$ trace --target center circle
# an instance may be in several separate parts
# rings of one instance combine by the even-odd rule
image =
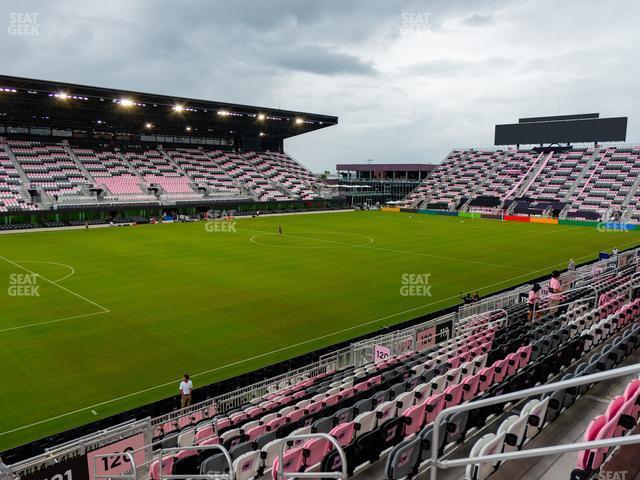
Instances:
[[[283,234],[275,233],[265,233],[254,235],[250,238],[251,242],[258,245],[285,248],[316,249],[326,248],[347,247],[365,246],[373,244],[374,239],[366,235],[354,233],[336,232],[324,232],[302,232],[290,233],[284,232]]]

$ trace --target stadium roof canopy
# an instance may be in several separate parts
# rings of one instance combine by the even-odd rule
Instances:
[[[192,135],[205,137],[216,136],[255,138],[280,142],[284,139],[337,124],[339,119],[334,116],[229,103],[123,90],[7,76],[0,76],[0,124],[19,126],[41,126],[51,128],[89,130],[94,132],[138,134]]]

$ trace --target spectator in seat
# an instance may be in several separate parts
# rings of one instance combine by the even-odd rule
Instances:
[[[192,398],[193,384],[188,374],[185,374],[183,379],[179,387],[181,394],[181,408],[185,408],[191,405]]]
[[[529,292],[527,300],[528,306],[528,321],[531,322],[534,317],[534,312],[540,297],[539,292],[541,290],[541,286],[537,283],[532,286],[532,288]],[[538,319],[539,317],[539,313],[535,313],[535,318]]]
[[[475,290],[471,296],[471,300],[473,304],[474,303],[479,302],[481,298],[476,290]]]
[[[468,304],[473,303],[473,301],[470,293],[468,293],[464,294],[460,293],[460,297],[463,301],[465,305]]]
[[[551,277],[549,284],[549,301],[550,313],[555,314],[562,299],[562,294],[561,296],[562,289],[560,281],[560,272],[556,270],[552,272]]]

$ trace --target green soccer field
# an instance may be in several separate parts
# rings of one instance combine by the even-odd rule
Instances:
[[[0,313],[0,362],[3,374],[0,391],[0,451],[175,394],[183,372],[191,372],[195,386],[214,382],[459,303],[459,292],[478,290],[482,296],[566,266],[570,256],[579,263],[594,259],[599,251],[640,245],[639,232],[600,232],[593,228],[517,223],[376,212],[354,212],[238,219],[234,228],[206,228],[204,223],[152,225],[131,227],[0,235],[0,281],[3,285]],[[429,275],[429,289],[402,290],[403,280],[413,275]]]

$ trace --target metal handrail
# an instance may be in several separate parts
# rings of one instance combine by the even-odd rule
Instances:
[[[506,394],[446,408],[439,413],[434,420],[433,436],[431,448],[431,467],[430,480],[437,480],[437,474],[438,468],[446,468],[463,465],[463,462],[456,465],[450,460],[438,460],[439,426],[443,418],[454,413],[472,410],[501,403],[506,403],[535,395],[554,391],[616,378],[640,372],[640,363],[629,366],[570,379]],[[553,452],[558,454],[562,448],[581,446],[567,451],[577,451],[591,447],[602,447],[601,441],[596,442],[584,442],[524,451],[505,453],[488,456],[493,460],[509,460],[546,455]],[[468,457],[466,464],[481,463],[482,457]],[[610,440],[612,446],[619,443]]]
[[[498,461],[504,461],[527,458],[533,458],[553,454],[570,453],[585,450],[595,450],[600,448],[640,443],[640,434],[635,434],[622,437],[618,437],[605,440],[589,441],[578,442],[571,444],[566,444],[547,447],[543,447],[499,454],[495,454],[451,460],[445,460],[440,463],[446,464],[446,468],[453,468],[473,464],[486,463]]]
[[[553,295],[562,295],[586,289],[594,290],[595,294],[595,298],[596,306],[599,298],[599,293],[597,288],[593,285],[586,285],[563,291],[558,294],[550,294],[544,297],[541,297],[540,300],[545,299],[549,299]],[[568,302],[565,304],[559,304],[554,307],[549,307],[545,309],[541,309],[537,310],[536,309],[537,304],[534,304],[534,307],[532,317],[535,318],[535,313],[545,310],[550,310],[553,308],[557,310],[560,306],[568,305],[574,302]]]
[[[638,272],[630,276],[629,282],[629,298],[631,298],[631,295],[634,287],[634,283],[636,280],[640,280],[640,272]],[[636,285],[639,286],[640,286],[640,285]]]
[[[504,308],[498,308],[496,309],[481,313],[472,315],[468,317],[462,318],[464,319],[458,321],[458,325],[456,325],[456,329],[462,327],[461,331],[464,331],[468,329],[460,325],[461,321],[465,321],[468,323],[473,320],[467,321],[466,320],[476,316],[485,315],[490,315],[496,312],[504,312],[505,316],[504,320],[507,325],[509,324],[509,315],[508,311]],[[490,321],[488,320],[485,325],[490,325],[494,323],[500,322],[503,320],[499,319],[497,320]],[[455,332],[454,338],[458,336],[460,332]],[[473,328],[475,327],[470,327]]]
[[[344,451],[338,441],[330,435],[323,433],[313,433],[311,434],[292,435],[283,439],[279,447],[277,479],[285,478],[334,478],[338,480],[345,480],[348,476],[346,457]],[[284,449],[288,441],[295,440],[313,439],[314,438],[321,438],[330,442],[338,452],[341,460],[341,466],[342,472],[284,472],[283,459],[284,453]]]
[[[168,449],[161,448],[159,460],[159,480],[168,479],[180,480],[197,479],[210,479],[218,475],[206,474],[170,475],[163,475],[163,462],[165,453],[173,453],[182,451],[197,450],[220,450],[224,456],[229,466],[229,474],[222,474],[230,480],[235,480],[235,473],[233,469],[233,462],[227,449],[221,445],[216,444],[214,445],[182,447],[166,448]]]
[[[135,463],[134,455],[130,452],[119,452],[121,453],[103,454],[95,455],[93,458],[93,479],[116,479],[127,480],[125,479],[136,480],[137,478],[137,471]],[[102,458],[106,458],[119,457],[122,456],[128,457],[131,466],[131,474],[122,474],[118,475],[108,474],[97,474],[97,459]]]

